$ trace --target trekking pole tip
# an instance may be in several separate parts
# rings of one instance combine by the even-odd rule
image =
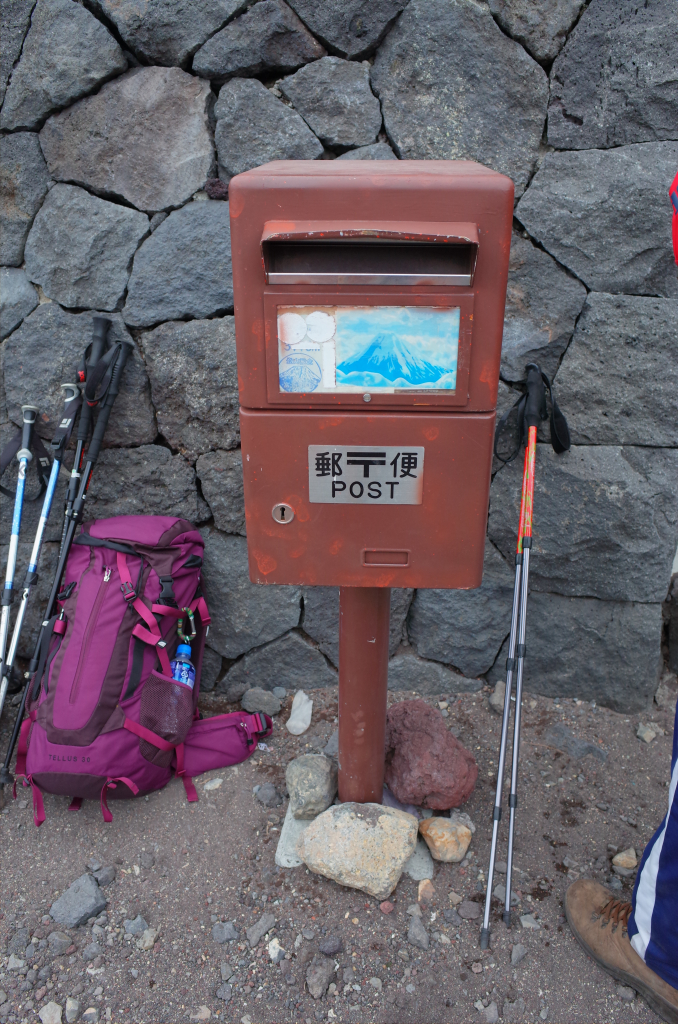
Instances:
[[[3,767],[0,770],[0,788],[13,783],[14,779],[9,771]]]
[[[480,936],[480,946],[481,950],[486,950],[489,948],[490,932],[490,928],[481,927]]]
[[[503,921],[509,929],[511,925],[511,912],[505,910],[502,914]]]

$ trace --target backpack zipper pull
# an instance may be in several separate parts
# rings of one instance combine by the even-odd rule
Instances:
[[[111,570],[109,567],[105,567],[104,577],[103,578],[103,582],[107,582],[110,578],[111,574]]]

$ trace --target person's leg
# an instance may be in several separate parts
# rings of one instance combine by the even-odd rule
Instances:
[[[566,915],[572,932],[585,951],[605,970],[619,981],[636,989],[658,1015],[671,1024],[678,1024],[678,710],[677,706],[667,815],[644,852],[637,878],[632,903],[621,900],[601,885],[589,879],[581,879],[568,888],[565,899]]]
[[[633,893],[633,911],[628,922],[628,931],[633,948],[651,969],[672,986],[678,988],[678,709],[677,705],[667,815],[644,852]]]

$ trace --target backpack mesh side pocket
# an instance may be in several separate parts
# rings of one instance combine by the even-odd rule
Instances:
[[[193,690],[189,687],[152,673],[143,687],[140,706],[140,724],[174,745],[178,745],[183,742],[193,720]],[[144,758],[159,767],[169,767],[174,755],[174,750],[164,751],[145,740],[140,739],[140,752]]]

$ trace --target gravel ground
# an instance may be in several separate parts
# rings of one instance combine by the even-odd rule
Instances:
[[[16,929],[25,926],[38,942],[54,927],[45,915],[55,898],[84,872],[91,857],[117,868],[116,880],[103,890],[108,899],[107,920],[101,919],[103,955],[86,963],[81,953],[92,940],[91,923],[69,931],[74,945],[58,958],[41,948],[29,974],[8,971],[6,953],[0,960],[0,1022],[37,1022],[39,1009],[53,1000],[65,1008],[67,995],[78,998],[81,1014],[92,1006],[101,1021],[167,1022],[216,1020],[248,1023],[289,1021],[460,1022],[494,1020],[494,1002],[503,1021],[612,1022],[658,1020],[641,1000],[630,996],[583,955],[565,923],[562,900],[568,883],[577,876],[609,878],[608,844],[641,852],[666,810],[673,722],[673,709],[654,706],[650,714],[628,717],[578,701],[525,697],[516,849],[518,910],[511,931],[504,926],[496,904],[490,951],[479,951],[479,919],[449,926],[443,915],[453,891],[481,906],[488,855],[500,719],[488,706],[489,691],[458,696],[450,705],[448,722],[479,762],[479,784],[465,808],[477,825],[467,865],[436,865],[433,897],[422,916],[432,942],[425,952],[407,943],[408,907],[417,900],[417,884],[404,875],[391,898],[395,909],[385,915],[375,900],[299,869],[277,869],[273,857],[287,802],[268,810],[253,796],[253,786],[271,780],[284,792],[284,766],[297,754],[321,749],[336,726],[336,690],[314,691],[313,725],[303,737],[290,737],[282,726],[292,703],[288,696],[266,751],[258,751],[248,763],[199,778],[200,803],[187,804],[180,781],[138,801],[111,801],[114,823],[103,824],[98,805],[89,802],[76,814],[67,812],[67,799],[45,796],[46,822],[35,830],[26,790],[2,810],[2,899],[0,947],[4,950]],[[319,943],[330,935],[340,935],[343,949],[332,958],[337,965],[336,990],[315,1001],[305,986],[306,971]],[[243,932],[268,911],[277,918],[273,933],[289,956],[283,968],[270,962],[266,940],[251,950]],[[558,724],[607,751],[604,763],[590,753],[578,760],[547,742],[549,729]],[[152,951],[141,951],[120,925],[139,913],[160,935]],[[210,934],[217,920],[235,920],[241,939],[218,945]],[[651,719],[665,731],[648,745],[636,738],[637,724]],[[217,697],[201,700],[206,715],[232,709]],[[232,998],[226,1003],[215,994],[231,971]],[[525,930],[517,914],[533,914],[541,928]],[[511,948],[524,945],[527,955],[512,967]],[[5,713],[0,738],[4,751],[10,723]],[[219,777],[221,785],[206,792],[204,784]],[[629,896],[633,879],[626,879],[621,892]]]

